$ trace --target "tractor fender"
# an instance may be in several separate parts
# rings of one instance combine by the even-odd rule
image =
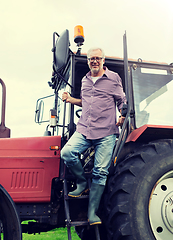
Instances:
[[[13,201],[13,200],[9,194],[1,184],[0,187],[0,214],[1,228],[3,232],[4,238],[4,239],[9,240],[21,240],[22,238],[22,233],[20,221],[15,205],[15,204]]]
[[[146,124],[134,130],[130,133],[126,140],[126,143],[133,142],[138,142],[145,143],[159,139],[173,139],[173,126],[154,125],[153,125]]]
[[[154,125],[152,125],[146,124],[132,131],[128,136],[122,150],[119,155],[118,158],[117,163],[121,161],[129,154],[144,144],[146,144],[152,141],[155,141],[159,139],[173,139],[173,126]]]

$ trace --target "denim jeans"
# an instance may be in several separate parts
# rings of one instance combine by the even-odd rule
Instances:
[[[98,139],[94,140],[86,139],[87,138],[83,135],[77,132],[75,132],[66,144],[61,151],[61,157],[64,161],[67,166],[68,167],[73,166],[78,163],[79,159],[79,154],[83,153],[86,149],[92,146],[94,146],[95,152],[94,167],[93,172],[93,179],[92,181],[97,184],[103,185],[107,184],[106,183],[108,172],[108,170],[111,164],[111,159],[116,139],[116,135],[115,134]]]

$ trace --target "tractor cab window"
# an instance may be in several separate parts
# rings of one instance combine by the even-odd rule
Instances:
[[[138,67],[136,70],[132,69],[133,90],[134,92],[134,103],[135,113],[136,127],[139,127],[145,124],[160,125],[173,125],[173,107],[172,103],[173,81],[173,76],[169,70],[165,68],[161,69],[141,68]]]

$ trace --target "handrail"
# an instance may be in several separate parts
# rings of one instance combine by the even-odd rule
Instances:
[[[122,129],[120,135],[116,144],[116,146],[112,156],[112,158],[114,162],[114,166],[116,165],[118,158],[119,154],[121,150],[124,145],[125,142],[127,138],[128,132],[128,128],[130,113],[128,112],[124,121]]]
[[[2,86],[2,102],[1,117],[0,132],[0,138],[9,138],[10,136],[10,129],[5,126],[5,114],[6,98],[6,88],[5,84],[1,78],[0,81],[0,82]]]
[[[114,161],[114,165],[116,165],[118,158],[119,155],[124,145],[128,135],[129,131],[129,120],[131,116],[131,101],[129,101],[130,91],[129,85],[128,68],[128,61],[127,50],[127,46],[126,31],[123,37],[124,56],[124,65],[125,83],[125,88],[127,103],[127,112],[126,117],[124,121],[120,135],[118,141],[117,141],[115,149],[113,153],[112,158]]]
[[[2,86],[2,103],[1,116],[1,120],[0,129],[5,129],[5,112],[6,98],[6,88],[5,84],[1,78],[0,81],[0,82]]]

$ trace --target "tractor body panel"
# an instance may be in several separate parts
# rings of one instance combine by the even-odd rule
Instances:
[[[15,202],[49,202],[51,197],[51,189],[52,179],[59,177],[60,156],[61,138],[60,136],[52,136],[48,137],[36,137],[24,138],[4,139],[0,139],[0,182],[2,186],[6,189],[11,196]],[[60,148],[57,150],[50,150],[50,146],[55,145]]]

